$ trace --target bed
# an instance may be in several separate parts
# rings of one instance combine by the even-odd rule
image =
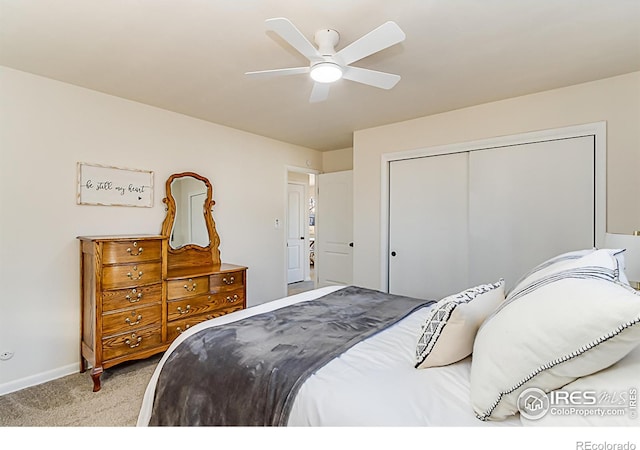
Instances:
[[[589,249],[565,253],[540,264],[520,279],[509,293],[504,291],[504,280],[496,280],[437,300],[410,299],[354,286],[330,286],[266,303],[198,324],[181,335],[163,355],[145,391],[137,426],[215,426],[280,425],[295,427],[322,426],[436,426],[511,427],[534,426],[639,426],[637,401],[640,367],[640,297],[624,277],[624,252],[620,249]],[[293,366],[290,359],[265,360],[260,357],[298,345],[288,337],[270,338],[280,330],[282,318],[310,312],[324,317],[312,323],[332,322],[330,334],[338,328],[340,338],[332,350],[322,353],[311,364],[290,370],[297,374],[285,384],[281,379]],[[339,304],[344,301],[346,311],[364,300],[375,316],[342,314]],[[320,331],[311,328],[312,342],[295,349],[296,353],[314,353]],[[310,328],[306,316],[292,327]],[[391,303],[396,310],[386,311],[380,306]],[[325,303],[333,305],[328,317],[324,311]],[[236,344],[229,336],[244,335]]]

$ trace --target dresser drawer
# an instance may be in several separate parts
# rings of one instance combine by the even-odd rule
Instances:
[[[102,311],[106,312],[114,310],[156,302],[161,302],[162,298],[162,284],[159,283],[151,285],[124,289],[119,290],[103,291],[102,296]]]
[[[236,304],[232,306],[224,306],[208,312],[204,314],[196,315],[192,317],[169,322],[167,325],[167,338],[169,342],[171,342],[185,331],[197,324],[232,312],[244,309],[244,304]]]
[[[131,263],[162,260],[162,240],[130,240],[132,241],[103,242],[102,257],[103,264],[124,263]]]
[[[244,286],[244,276],[245,272],[241,270],[240,271],[228,272],[213,274],[210,276],[211,292],[224,292],[241,288]]]
[[[122,265],[108,266],[103,267],[102,285],[103,289],[110,289],[132,287],[136,287],[139,285],[155,283],[162,281],[162,266],[161,262],[148,262],[146,263],[126,264]]]
[[[102,342],[103,360],[107,360],[134,353],[161,345],[162,344],[161,327],[150,327],[147,328],[103,339]]]
[[[244,298],[243,289],[237,292],[233,292],[218,294],[212,294],[204,295],[168,302],[168,319],[169,321],[187,318],[197,315],[211,312],[221,308],[239,305],[244,305]]]
[[[167,338],[170,343],[181,334],[187,330],[191,327],[208,319],[203,315],[195,316],[189,318],[171,322],[167,323]]]
[[[209,292],[209,277],[207,276],[200,277],[188,278],[168,281],[167,286],[167,297],[169,300],[195,296]]]
[[[102,318],[103,326],[103,335],[107,336],[138,329],[148,326],[160,323],[161,319],[161,303],[151,305],[133,308],[113,313],[104,314]]]
[[[240,289],[236,291],[225,292],[214,295],[218,298],[219,303],[223,308],[240,306],[243,309],[245,306],[244,289]]]

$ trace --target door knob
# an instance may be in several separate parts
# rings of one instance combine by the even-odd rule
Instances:
[[[354,243],[352,242],[350,242],[349,245],[350,247],[354,247]]]
[[[304,237],[300,237],[301,240],[304,240]]]
[[[391,254],[391,256],[395,257],[396,256],[396,252],[394,251],[392,251]]]

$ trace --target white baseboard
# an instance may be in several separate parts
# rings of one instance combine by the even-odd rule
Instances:
[[[37,385],[79,372],[79,363],[74,363],[62,367],[13,381],[8,383],[0,384],[0,396],[21,390],[33,386]]]

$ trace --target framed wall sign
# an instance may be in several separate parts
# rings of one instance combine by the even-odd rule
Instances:
[[[129,169],[98,165],[79,162],[77,166],[78,175],[77,198],[77,204],[86,205],[153,207],[153,171]]]

